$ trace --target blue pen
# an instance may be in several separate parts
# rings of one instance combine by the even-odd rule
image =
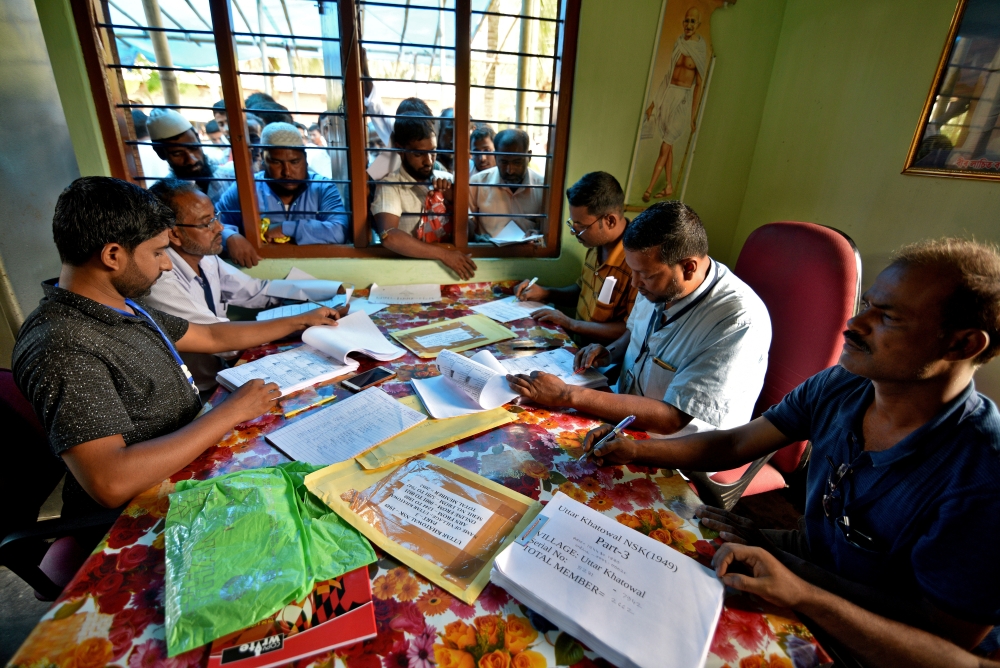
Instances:
[[[610,432],[593,446],[590,451],[584,454],[581,460],[593,455],[600,446],[616,437],[620,435],[623,430],[636,420],[636,416],[630,415],[625,418]]]

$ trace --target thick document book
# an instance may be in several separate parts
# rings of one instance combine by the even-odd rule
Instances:
[[[377,633],[369,576],[367,567],[362,567],[335,579],[318,583],[306,599],[291,603],[276,613],[248,628],[218,639],[212,643],[207,668],[262,668],[290,664],[301,659],[375,637]]]
[[[722,608],[724,587],[712,571],[667,546],[621,524],[559,492],[529,526],[494,560],[491,581],[619,668],[699,668],[704,665]]]

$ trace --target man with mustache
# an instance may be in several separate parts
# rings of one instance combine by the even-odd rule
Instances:
[[[169,247],[166,252],[173,266],[173,270],[165,272],[153,286],[147,301],[153,307],[194,323],[209,324],[228,321],[227,310],[229,305],[257,309],[278,305],[280,298],[274,294],[292,294],[285,287],[302,290],[311,299],[322,300],[333,298],[340,287],[339,283],[315,280],[289,281],[255,279],[218,258],[223,246],[223,227],[210,199],[192,183],[167,178],[158,182],[148,190],[174,212],[176,223],[168,232]],[[200,390],[209,391],[217,386],[215,376],[223,367],[219,356],[196,353],[183,353],[182,358],[190,369]],[[230,359],[235,353],[220,356]]]
[[[529,167],[531,153],[529,135],[521,129],[506,129],[496,134],[494,141],[496,166],[470,177],[469,209],[472,213],[481,215],[473,216],[479,235],[497,236],[512,219],[527,234],[542,231],[542,218],[532,217],[543,213],[544,197],[544,177]]]
[[[624,229],[623,244],[632,282],[639,292],[623,335],[609,345],[590,344],[576,355],[577,370],[623,361],[622,372],[616,394],[565,384],[554,375],[538,372],[507,377],[513,390],[542,405],[571,407],[617,422],[629,415],[636,415],[635,428],[665,435],[734,427],[748,422],[764,380],[771,335],[770,320],[765,306],[756,294],[726,267],[709,257],[707,234],[695,211],[677,201],[657,203],[640,214]]]
[[[73,182],[57,199],[52,234],[63,265],[57,281],[43,283],[45,297],[20,328],[11,360],[15,381],[31,404],[45,429],[53,452],[64,460],[70,472],[63,492],[63,518],[95,510],[95,504],[114,509],[186,466],[238,424],[269,412],[281,394],[276,384],[253,380],[196,420],[203,404],[179,353],[216,353],[264,344],[314,325],[335,325],[339,313],[323,307],[298,316],[259,322],[196,324],[149,307],[142,299],[162,273],[173,267],[167,252],[174,215],[149,192],[125,181],[104,177],[83,177]]]
[[[749,425],[669,441],[614,439],[594,452],[599,461],[694,470],[732,469],[800,440],[811,440],[812,454],[807,473],[805,514],[797,531],[759,531],[749,521],[722,510],[702,507],[697,513],[705,527],[719,532],[723,540],[762,546],[806,580],[881,615],[928,630],[966,648],[975,647],[1000,620],[1000,572],[994,567],[1000,539],[993,529],[1000,514],[1000,413],[992,401],[975,391],[973,377],[978,368],[1000,354],[1000,255],[995,248],[962,239],[946,239],[905,246],[862,297],[862,311],[848,321],[840,364],[813,376]],[[586,436],[585,451],[610,429],[602,426]]]

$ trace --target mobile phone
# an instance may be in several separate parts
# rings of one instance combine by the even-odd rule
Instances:
[[[377,385],[387,380],[396,376],[396,373],[383,367],[376,367],[345,380],[341,384],[345,387],[354,391],[360,391]]]

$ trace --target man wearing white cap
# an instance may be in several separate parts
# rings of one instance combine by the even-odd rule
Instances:
[[[212,180],[218,178],[232,179],[232,172],[216,174],[217,163],[211,158],[206,156],[199,145],[200,141],[190,122],[173,109],[156,108],[151,111],[146,124],[149,137],[158,156],[169,164],[171,177],[193,181],[214,202],[218,201],[231,185],[230,180]],[[230,255],[243,266],[256,266],[258,259],[255,251],[245,237],[238,236],[227,241],[227,249]]]
[[[294,125],[278,122],[266,125],[261,136],[264,170],[255,175],[255,187],[260,217],[268,221],[267,229],[261,233],[264,241],[279,243],[293,241],[297,244],[342,244],[347,240],[348,219],[339,191],[334,183],[308,168],[303,137]],[[238,192],[234,183],[219,200],[217,204],[224,227],[223,236],[228,248],[229,240],[242,230]]]

